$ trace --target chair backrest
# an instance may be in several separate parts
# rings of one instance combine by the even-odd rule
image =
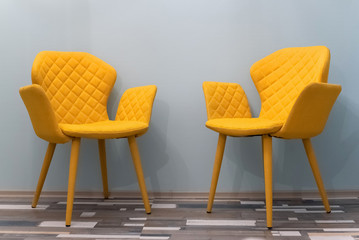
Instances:
[[[285,122],[287,119],[290,111],[299,95],[302,91],[309,83],[316,82],[326,83],[328,76],[330,57],[329,49],[324,46],[316,46],[312,47],[304,47],[286,48],[275,52],[253,64],[250,70],[251,76],[261,98],[261,108],[260,117]]]
[[[69,52],[43,51],[38,54],[34,61],[32,69],[32,83],[40,85],[44,90],[49,99],[59,123],[78,124],[100,121],[108,119],[107,108],[107,103],[108,97],[116,80],[116,72],[114,68],[100,59],[88,53],[80,52]]]

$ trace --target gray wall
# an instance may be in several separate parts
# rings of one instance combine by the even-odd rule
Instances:
[[[202,85],[202,81],[220,81],[240,83],[247,93],[254,116],[258,116],[260,109],[260,100],[249,74],[249,68],[256,61],[278,49],[296,46],[326,45],[331,51],[331,64],[329,82],[341,84],[343,91],[334,107],[323,134],[313,139],[325,184],[328,190],[359,190],[359,110],[358,84],[359,52],[359,1],[307,0],[300,1],[280,0],[276,1],[258,0],[209,0],[107,1],[59,0],[55,1],[3,0],[0,4],[0,51],[1,141],[0,190],[34,190],[40,170],[47,143],[35,136],[25,108],[18,93],[20,87],[31,83],[30,75],[33,59],[38,52],[44,50],[73,51],[86,51],[98,56],[116,68],[119,76],[108,103],[109,114],[113,118],[121,95],[126,88],[156,83],[158,87],[150,129],[147,134],[138,139],[148,190],[166,192],[177,191],[208,192],[218,135],[205,127],[206,113]],[[261,154],[260,137],[228,139],[218,188],[219,192],[264,191]],[[275,140],[273,148],[274,166],[274,189],[286,191],[312,190],[316,187],[300,140]],[[118,191],[139,190],[126,139],[107,141],[110,189]],[[96,140],[83,140],[77,182],[77,190],[88,191],[101,191],[101,183],[97,146]],[[70,144],[58,145],[45,185],[44,190],[66,190],[70,150]]]

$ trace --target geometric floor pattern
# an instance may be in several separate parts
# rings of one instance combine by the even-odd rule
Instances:
[[[329,215],[325,212],[320,199],[275,199],[273,203],[273,230],[267,230],[265,219],[265,207],[264,200],[238,199],[216,199],[211,214],[206,213],[207,199],[172,199],[158,198],[150,199],[152,210],[150,216],[145,213],[141,199],[115,198],[105,199],[89,198],[75,198],[72,223],[70,228],[65,227],[66,198],[40,198],[39,206],[35,209],[30,208],[31,198],[0,197],[0,239],[22,240],[69,239],[89,239],[93,240],[126,239],[159,239],[182,240],[186,239],[205,240],[211,239],[226,240],[234,239],[253,240],[294,240],[298,239],[319,240],[359,240],[359,198],[329,199],[333,211]]]

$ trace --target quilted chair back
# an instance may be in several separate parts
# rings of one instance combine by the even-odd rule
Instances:
[[[76,124],[90,123],[104,120],[108,120],[107,107],[107,103],[108,97],[116,80],[116,72],[114,68],[100,59],[88,53],[78,52],[69,52],[43,51],[38,54],[34,61],[32,69],[32,82],[41,86],[49,99],[57,119],[59,123]]]
[[[327,83],[330,59],[330,54],[329,49],[323,46],[317,46],[313,47],[305,47],[287,48],[279,50],[255,63],[251,68],[250,73],[261,99],[262,106],[261,107],[260,117],[283,122],[287,120],[289,113],[302,90],[310,83],[315,82]]]

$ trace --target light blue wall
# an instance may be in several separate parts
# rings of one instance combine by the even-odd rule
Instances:
[[[34,190],[47,144],[35,135],[25,108],[18,93],[20,87],[31,83],[30,75],[33,59],[38,52],[44,50],[73,51],[86,51],[98,56],[116,68],[118,77],[108,104],[110,115],[114,117],[121,94],[129,87],[151,84],[158,86],[150,130],[138,140],[148,191],[179,191],[208,192],[218,135],[205,127],[206,115],[202,85],[203,81],[240,82],[248,95],[253,115],[257,116],[260,110],[260,100],[249,74],[249,68],[256,61],[278,49],[296,46],[326,45],[331,51],[331,64],[329,82],[341,84],[343,91],[334,107],[323,134],[313,140],[326,187],[330,190],[359,190],[359,79],[359,1],[307,0],[298,1],[284,0],[273,1],[263,0],[214,0],[108,1],[58,0],[54,1],[4,0],[0,2],[0,77],[1,141],[0,190]],[[263,191],[263,170],[261,156],[260,137],[228,139],[218,188],[218,192]],[[274,189],[289,191],[311,190],[316,188],[301,142],[297,140],[275,140],[273,148],[274,166]],[[110,188],[117,191],[139,190],[126,140],[109,140],[107,144]],[[99,191],[102,187],[96,140],[84,140],[82,144],[77,184],[77,190],[88,191]],[[45,186],[45,190],[66,190],[67,183],[70,143],[57,147]]]

